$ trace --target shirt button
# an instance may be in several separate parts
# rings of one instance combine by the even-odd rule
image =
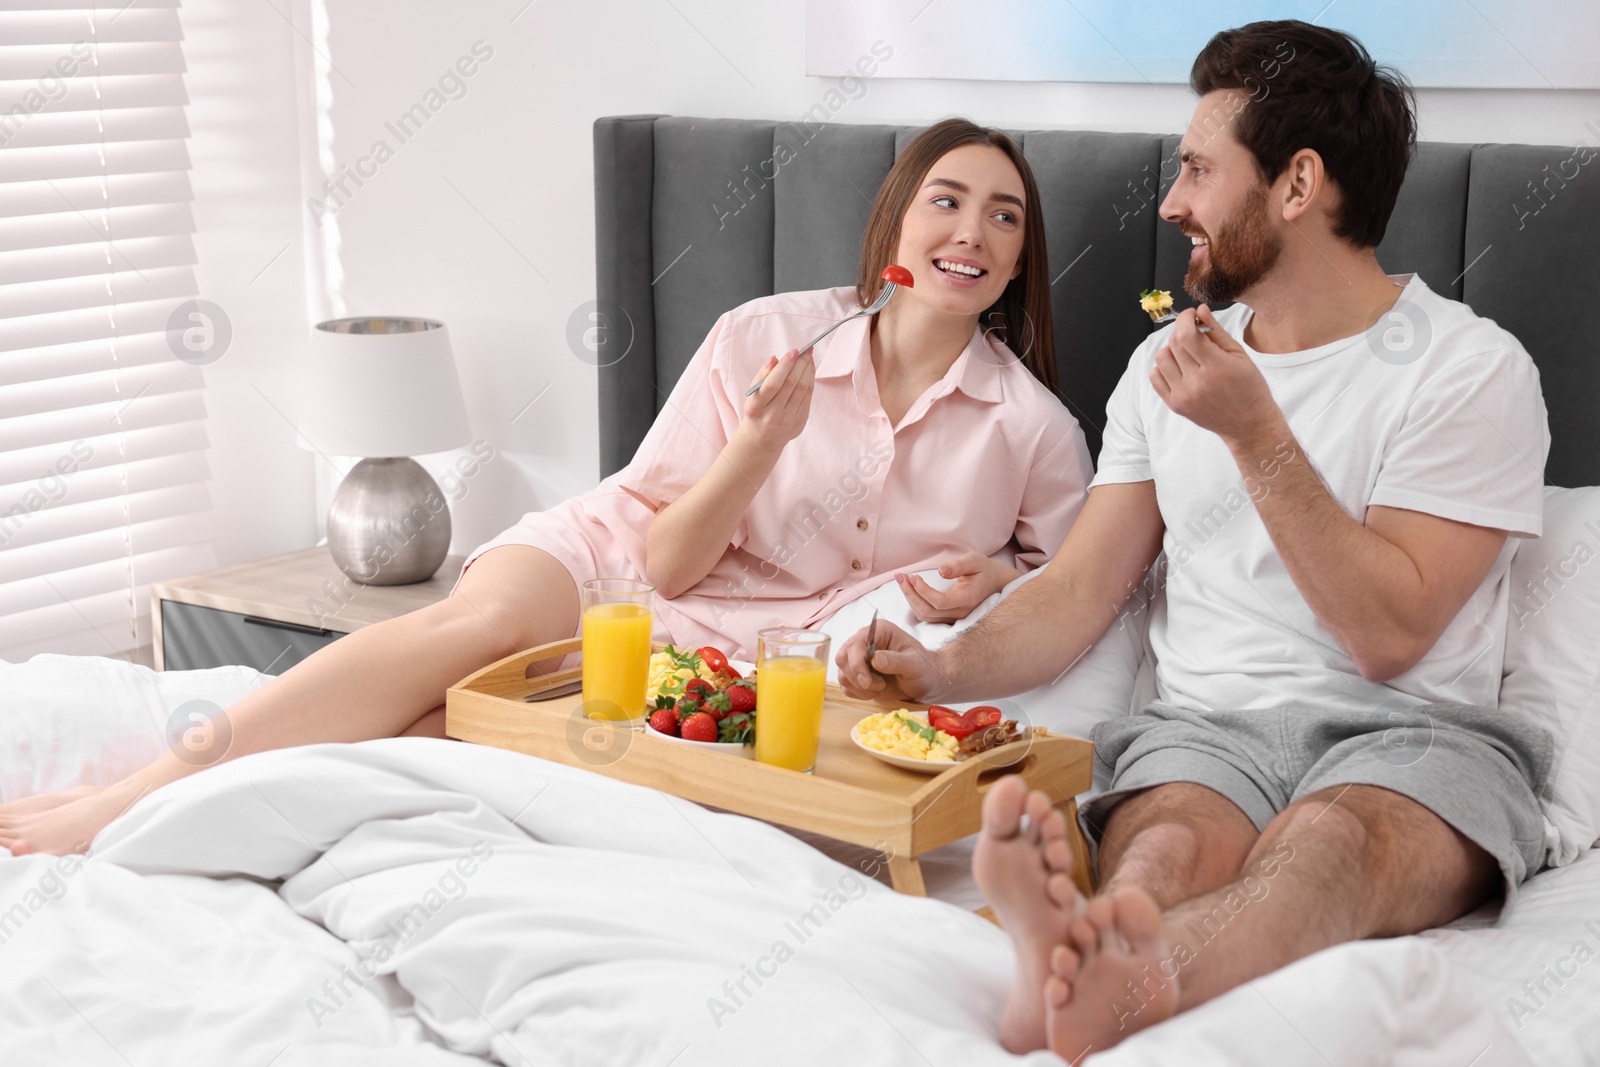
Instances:
[[[860,518],[856,525],[858,530],[863,531],[868,530],[869,526],[868,520],[864,518]]]
[[[828,594],[825,590],[824,592],[818,594],[818,600],[820,601],[825,600]]]
[[[855,559],[851,561],[851,568],[858,571],[862,569],[863,565],[859,559]]]

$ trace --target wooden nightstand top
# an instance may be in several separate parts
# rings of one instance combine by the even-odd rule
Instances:
[[[429,581],[409,585],[373,586],[359,584],[339,570],[326,547],[319,547],[227,567],[188,577],[151,584],[151,601],[170,600],[315,628],[348,632],[425,607],[447,597],[458,576],[465,557],[449,556]]]

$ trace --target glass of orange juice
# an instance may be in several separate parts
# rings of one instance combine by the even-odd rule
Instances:
[[[755,758],[760,762],[806,773],[813,772],[818,750],[830,638],[823,633],[791,628],[771,628],[758,632],[758,695]]]
[[[653,587],[645,582],[627,579],[597,579],[584,582],[581,588],[582,688],[585,715],[589,718],[629,722],[635,730],[643,727],[653,624]]]

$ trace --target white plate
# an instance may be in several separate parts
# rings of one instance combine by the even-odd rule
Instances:
[[[859,737],[860,721],[851,728],[851,739],[861,750],[878,759],[891,765],[919,773],[935,775],[967,761],[961,760],[946,762],[907,758],[878,751],[864,744]],[[1005,767],[1016,763],[1026,755],[1030,746],[1024,745],[1003,758],[990,755],[991,753],[1002,752],[1021,741],[1028,741],[1031,735],[1025,730],[1018,740],[969,759],[982,759],[993,767]]]
[[[877,759],[894,766],[919,773],[935,775],[958,765],[956,762],[934,761],[904,757],[878,751],[864,744],[859,737],[860,721],[852,727],[850,736],[853,742],[863,751]]]
[[[652,736],[668,742],[699,748],[748,759],[754,759],[754,747],[739,743],[703,742],[694,741],[668,735],[655,730],[646,721],[645,732]]]

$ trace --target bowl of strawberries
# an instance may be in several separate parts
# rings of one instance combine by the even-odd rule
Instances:
[[[710,647],[689,651],[669,647],[651,657],[649,699],[651,706],[644,732],[668,741],[753,759],[756,704],[756,678],[745,678],[720,650]]]

